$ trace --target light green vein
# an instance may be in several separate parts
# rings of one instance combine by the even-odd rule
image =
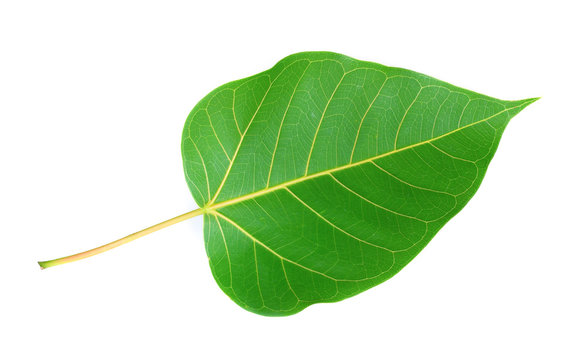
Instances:
[[[361,119],[358,128],[351,153],[349,163],[352,163],[355,150],[359,137],[360,133],[364,120],[371,109],[371,108],[374,103],[378,98],[382,90],[385,86],[387,82],[390,78],[389,77],[385,79],[385,80],[381,86],[377,93],[369,105],[367,109]]]
[[[317,274],[334,281],[340,281],[340,280],[318,271],[307,267],[286,258],[276,252],[259,240],[257,239],[238,224],[234,221],[220,212],[214,211],[213,213],[221,217],[226,221],[232,225],[242,233],[251,239],[255,243],[260,245],[271,253],[275,256],[294,265],[303,269]]]
[[[287,106],[281,121],[276,140],[269,169],[267,183],[266,188],[269,187],[270,180],[272,172],[274,161],[282,130],[283,124],[288,113],[289,112],[291,103],[297,90],[299,85],[307,70],[310,66],[312,62],[309,62],[296,84],[288,102]]]
[[[395,251],[385,247],[371,243],[356,236],[339,227],[327,219],[317,211],[314,209],[301,199],[294,193],[290,189],[286,187],[285,189],[297,200],[307,208],[312,211],[315,215],[334,228],[352,238],[364,244],[377,248],[393,253]]]
[[[242,144],[245,137],[250,127],[258,113],[263,104],[265,100],[267,95],[271,89],[273,85],[277,80],[282,75],[284,71],[293,65],[301,61],[307,61],[307,59],[301,59],[291,63],[283,68],[273,81],[271,81],[262,99],[257,107],[242,136],[241,137],[233,156],[230,162],[226,172],[214,196],[210,202],[213,204],[223,187],[235,161],[237,157]]]
[[[408,186],[418,189],[431,192],[448,195],[452,197],[456,197],[455,194],[433,189],[423,187],[412,184],[400,178],[383,168],[379,165],[376,163],[372,161],[370,161],[372,165],[373,165],[377,168],[391,177]]]
[[[224,232],[216,214],[214,214],[215,219],[217,223],[222,236],[227,258],[229,270],[230,282],[230,287],[232,288],[233,279],[232,270],[232,266],[229,252]]]
[[[420,94],[423,89],[420,85],[420,89],[411,103],[406,110],[398,126],[394,141],[394,149],[397,149],[397,142],[401,128],[406,117],[409,111],[414,104],[417,100],[420,95]]]
[[[329,106],[332,100],[340,85],[348,73],[349,72],[345,72],[341,77],[327,102],[323,111],[317,127],[311,144],[310,150],[307,161],[305,171],[305,175],[307,175],[311,158],[317,137],[323,121]]]
[[[526,105],[536,100],[535,99],[531,99],[526,102],[510,108],[507,108],[488,117],[466,125],[462,127],[438,136],[438,137],[409,145],[399,149],[395,149],[385,153],[381,154],[350,164],[343,165],[341,166],[307,175],[264,189],[217,203],[212,202],[204,209],[207,211],[218,209],[272,192],[281,189],[283,189],[291,185],[304,181],[364,164],[382,158],[389,156],[393,154],[437,141],[438,140],[451,135],[462,130],[488,121],[506,112]]]
[[[220,140],[218,136],[212,121],[210,116],[207,110],[203,110],[206,112],[207,117],[209,121],[210,126],[217,141],[221,147],[226,157],[229,161],[231,160],[224,146]]]
[[[412,216],[394,211],[374,202],[370,200],[353,190],[336,178],[333,174],[329,174],[330,177],[338,183],[338,184],[349,192],[374,206],[398,216],[399,216],[416,220],[424,223],[428,223],[430,221],[426,221],[422,219]]]

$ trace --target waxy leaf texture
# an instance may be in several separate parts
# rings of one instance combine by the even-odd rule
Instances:
[[[306,52],[289,56],[262,73],[217,87],[197,104],[186,121],[182,139],[182,150],[185,174],[191,194],[204,212],[205,245],[213,275],[222,290],[240,306],[255,313],[274,316],[294,314],[315,303],[339,301],[359,293],[392,277],[416,256],[449,219],[459,212],[478,189],[504,129],[511,118],[536,99],[505,101],[478,94],[412,71],[361,61],[339,54],[323,52]]]

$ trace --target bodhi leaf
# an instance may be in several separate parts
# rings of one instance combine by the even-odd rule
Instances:
[[[504,129],[511,118],[536,99],[503,101],[466,90],[415,72],[357,60],[336,53],[306,52],[287,57],[268,70],[250,77],[225,84],[214,90],[196,105],[186,121],[182,141],[185,176],[194,199],[203,210],[205,245],[213,275],[224,292],[243,308],[262,315],[291,315],[314,303],[338,301],[359,293],[392,277],[417,255],[448,220],[460,211],[478,189]]]

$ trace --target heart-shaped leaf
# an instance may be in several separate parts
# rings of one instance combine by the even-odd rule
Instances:
[[[182,146],[185,174],[191,192],[204,214],[206,249],[214,277],[224,292],[245,309],[264,315],[287,315],[295,313],[314,303],[338,301],[361,292],[390,278],[415,257],[448,220],[461,210],[477,190],[496,149],[503,130],[512,117],[535,100],[503,101],[466,90],[415,72],[357,60],[335,53],[307,52],[288,56],[268,71],[220,86],[198,103],[188,117],[183,133]]]

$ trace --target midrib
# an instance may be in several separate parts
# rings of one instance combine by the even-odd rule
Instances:
[[[528,101],[513,107],[507,108],[488,117],[456,129],[431,139],[420,142],[397,149],[352,163],[304,176],[245,195],[237,197],[214,204],[213,202],[203,207],[202,209],[205,213],[210,210],[215,210],[267,194],[287,187],[295,184],[301,182],[340,171],[357,166],[406,150],[427,144],[448,136],[457,132],[490,120],[503,113],[523,106],[534,101],[534,98]]]

